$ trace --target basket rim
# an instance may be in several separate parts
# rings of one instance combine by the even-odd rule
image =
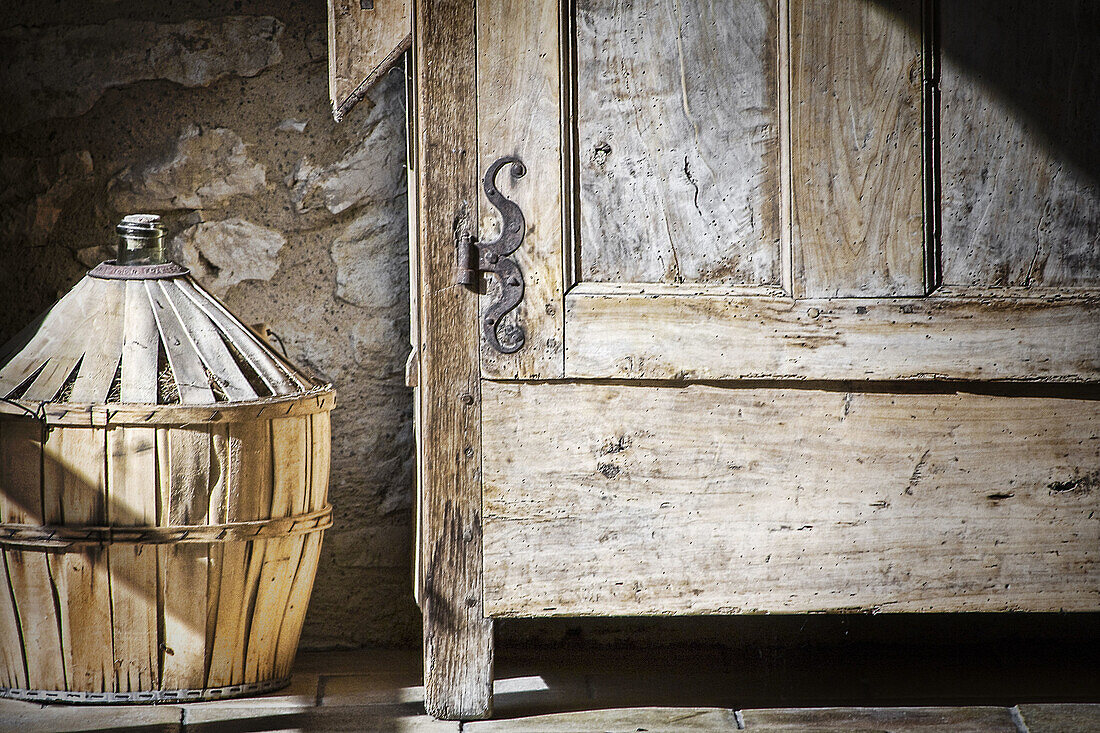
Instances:
[[[206,423],[243,422],[260,419],[300,416],[332,411],[336,403],[336,392],[332,384],[326,384],[299,393],[266,397],[253,400],[202,404],[78,403],[32,401],[20,399],[8,399],[0,401],[0,419],[18,419],[43,421],[48,427],[60,427],[167,426]]]

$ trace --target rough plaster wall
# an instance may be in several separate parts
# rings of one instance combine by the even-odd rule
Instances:
[[[0,27],[0,342],[75,284],[87,268],[108,256],[115,222],[126,212],[153,211],[165,216],[181,260],[246,323],[266,322],[282,340],[291,358],[337,384],[339,406],[334,413],[331,495],[336,521],[328,533],[302,643],[307,647],[416,644],[419,640],[419,616],[411,597],[411,395],[402,383],[408,338],[404,86],[400,71],[389,74],[340,126],[327,114],[325,0],[122,2],[91,0],[85,3],[8,3]]]

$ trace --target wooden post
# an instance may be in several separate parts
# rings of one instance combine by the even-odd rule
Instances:
[[[475,0],[417,0],[414,18],[416,171],[416,226],[419,261],[420,446],[423,533],[422,538],[424,642],[426,708],[432,716],[447,719],[487,718],[491,711],[493,641],[491,620],[484,618],[482,592],[482,539],[478,306],[476,293],[455,284],[455,242],[458,235],[476,229],[477,138],[476,130]]]

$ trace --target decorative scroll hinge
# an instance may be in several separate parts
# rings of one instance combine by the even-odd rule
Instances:
[[[525,343],[525,332],[519,324],[500,330],[503,317],[518,306],[524,295],[524,281],[520,268],[510,257],[522,244],[526,228],[524,216],[518,205],[501,194],[496,185],[496,176],[504,165],[511,164],[510,174],[514,180],[526,175],[526,167],[517,156],[505,156],[490,165],[484,176],[483,185],[486,196],[492,205],[500,212],[502,220],[501,235],[491,242],[483,242],[468,233],[457,241],[457,284],[477,288],[480,273],[491,273],[497,279],[500,289],[493,301],[484,309],[482,316],[482,330],[486,341],[500,353],[516,353]]]

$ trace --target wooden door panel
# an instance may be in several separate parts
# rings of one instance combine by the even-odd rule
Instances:
[[[899,0],[888,5],[848,0],[790,0],[791,165],[794,295],[803,297],[920,296],[927,294],[923,169],[923,104],[924,60],[922,36],[922,0]]]
[[[1100,401],[1046,396],[1023,398],[927,389],[907,394],[770,387],[730,388],[702,385],[675,387],[580,384],[486,384],[483,393],[485,609],[493,616],[685,614],[844,610],[911,611],[1091,611],[1100,603],[1100,519],[1093,510],[1100,477]]]
[[[782,282],[779,209],[779,128],[777,78],[777,6],[774,0],[687,0],[675,3],[623,3],[612,0],[579,0],[577,7],[577,105],[580,231],[579,273],[582,281],[778,285]]]
[[[338,122],[363,98],[376,81],[393,66],[410,47],[412,39],[411,0],[386,0],[376,8],[367,9],[355,0],[328,0],[328,45],[329,93],[334,119]]]
[[[479,5],[478,152],[481,171],[502,155],[520,155],[529,167],[525,178],[501,177],[500,188],[524,209],[528,232],[515,258],[524,273],[526,298],[503,328],[523,327],[527,344],[516,354],[501,354],[482,343],[481,375],[493,379],[614,378],[983,379],[1097,381],[1100,195],[1089,171],[1100,167],[1100,151],[1070,121],[1088,117],[1099,86],[1091,74],[1099,43],[1087,31],[1093,9],[1071,0],[1042,18],[1020,6],[1022,23],[1036,24],[1048,56],[1009,68],[1030,81],[1008,90],[987,80],[990,62],[965,49],[972,27],[987,47],[1007,23],[1005,11],[990,9],[988,18],[959,0],[942,0],[943,105],[935,106],[935,67],[927,2],[909,0],[887,3],[810,0],[614,4],[609,0],[552,1],[484,0]],[[1070,72],[1040,107],[1012,96],[1037,85],[1028,68],[1054,78],[1063,66]],[[482,196],[476,222],[457,223],[492,237],[497,217]],[[942,152],[942,254],[937,236],[937,172]],[[1065,53],[1043,23],[1066,31]]]
[[[1064,0],[1055,4],[1013,0],[942,0],[942,114],[940,126],[943,205],[943,281],[949,285],[1047,288],[1100,287],[1100,61],[1100,4],[1092,0]]]

